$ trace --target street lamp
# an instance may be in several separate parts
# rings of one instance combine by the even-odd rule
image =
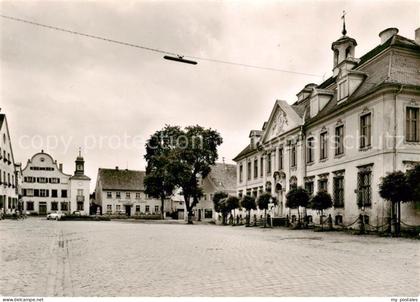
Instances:
[[[167,60],[168,60],[184,63],[188,64],[197,65],[197,62],[195,61],[184,59],[183,56],[179,56],[175,57],[176,56],[171,56],[165,55],[163,58]]]
[[[272,196],[270,199],[270,203],[268,204],[270,215],[270,226],[273,227],[273,211],[274,203],[274,199]]]

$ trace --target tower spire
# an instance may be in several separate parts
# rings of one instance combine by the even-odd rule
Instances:
[[[81,147],[79,147],[79,157],[81,157]]]
[[[343,20],[343,27],[342,32],[343,36],[345,36],[347,32],[346,27],[345,21],[345,17],[346,13],[344,9],[343,11],[343,15],[342,13],[341,19]]]

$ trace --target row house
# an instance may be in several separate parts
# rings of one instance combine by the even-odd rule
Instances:
[[[26,167],[22,171],[22,183],[21,187],[23,206],[23,210],[28,213],[36,213],[40,215],[44,215],[50,212],[61,211],[65,213],[71,213],[78,212],[83,215],[89,215],[89,201],[90,179],[84,172],[84,159],[81,155],[80,150],[75,162],[75,170],[73,175],[64,173],[62,164],[58,164],[54,158],[42,150],[40,153],[36,153],[27,163]]]
[[[333,75],[321,84],[307,84],[297,95],[297,100],[291,106],[285,101],[277,100],[269,117],[260,130],[251,130],[249,137],[251,143],[233,159],[237,164],[237,192],[239,196],[246,194],[256,197],[263,192],[269,192],[278,199],[279,203],[273,210],[273,215],[281,217],[294,214],[285,205],[285,196],[292,187],[303,186],[312,194],[320,190],[327,190],[333,196],[333,206],[325,215],[331,214],[336,224],[353,222],[360,214],[365,216],[365,221],[375,225],[383,225],[390,214],[389,203],[379,196],[378,187],[381,180],[388,172],[400,170],[405,171],[420,162],[420,29],[416,29],[415,40],[398,35],[398,28],[388,28],[380,33],[380,42],[376,47],[359,58],[355,57],[356,40],[346,35],[344,28],[342,37],[332,43],[333,59]],[[402,220],[409,224],[420,224],[420,213],[414,203],[406,203],[401,208]],[[307,211],[311,217],[317,214]]]
[[[9,214],[13,213],[17,210],[19,206],[18,201],[19,199],[15,166],[14,156],[11,141],[9,129],[5,113],[0,113],[0,212],[2,213]]]
[[[215,193],[221,191],[226,193],[229,195],[236,195],[236,165],[228,164],[224,163],[217,163],[211,167],[210,173],[204,178],[200,179],[200,186],[203,191],[203,195],[193,209],[194,213],[194,219],[200,221],[205,221],[216,220],[218,216],[214,209],[213,197]]]
[[[103,214],[111,215],[121,215],[133,216],[147,214],[161,214],[161,201],[153,198],[149,198],[145,193],[144,183],[145,171],[140,171],[116,168],[114,169],[109,169],[99,168],[98,173],[95,191],[95,201],[101,206]],[[164,209],[167,209],[169,201],[165,201]]]

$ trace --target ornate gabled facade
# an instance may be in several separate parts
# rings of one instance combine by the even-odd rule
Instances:
[[[89,201],[90,179],[84,173],[84,160],[80,153],[76,159],[75,164],[75,171],[74,175],[64,174],[62,164],[58,164],[51,155],[42,151],[33,156],[27,163],[26,167],[22,171],[23,180],[22,183],[22,198],[24,211],[28,213],[36,213],[44,215],[50,212],[61,211],[65,213],[69,213],[78,212],[83,215],[89,215]]]
[[[333,75],[321,84],[307,84],[297,95],[297,100],[292,106],[284,101],[276,101],[269,118],[262,130],[252,130],[250,134],[250,144],[233,159],[237,164],[237,195],[249,194],[256,196],[266,191],[278,197],[279,203],[272,214],[281,217],[295,214],[285,207],[285,196],[291,187],[302,186],[312,193],[325,189],[333,196],[334,206],[325,213],[330,214],[337,224],[349,224],[362,214],[371,225],[383,225],[389,215],[389,203],[379,198],[378,187],[381,178],[389,172],[408,169],[413,163],[420,163],[420,29],[416,30],[415,41],[401,36],[394,27],[380,32],[380,44],[360,58],[355,57],[356,40],[347,36],[345,31],[342,37],[332,43],[333,57]],[[413,203],[402,204],[402,221],[411,224],[419,224],[420,213]],[[308,211],[308,215],[317,215]]]

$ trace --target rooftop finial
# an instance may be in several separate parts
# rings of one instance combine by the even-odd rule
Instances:
[[[345,36],[347,32],[346,29],[345,21],[345,17],[346,13],[344,9],[343,12],[343,16],[342,14],[341,18],[343,21],[343,27],[342,32],[343,36]]]
[[[79,157],[81,157],[81,147],[79,147]]]

